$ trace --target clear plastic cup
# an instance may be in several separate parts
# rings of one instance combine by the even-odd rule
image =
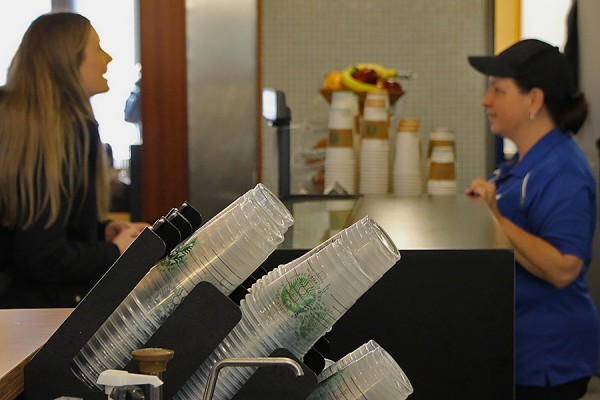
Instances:
[[[345,399],[395,399],[402,400],[407,398],[413,391],[412,385],[405,373],[389,353],[372,340],[346,356],[332,366],[319,377],[320,381],[314,392],[309,396],[310,400],[339,398],[342,392]]]
[[[243,282],[275,249],[283,240],[283,234],[293,222],[292,216],[282,203],[260,183],[214,217],[151,269],[104,323],[73,360],[72,371],[92,389],[100,389],[95,383],[100,372],[106,369],[123,368],[131,359],[131,351],[140,348],[170,315],[200,281],[210,282],[227,295]]]
[[[279,227],[281,233],[284,233],[289,227],[293,225],[294,221],[293,217],[277,197],[262,184],[258,183],[254,189],[246,193],[246,197],[254,199],[256,203],[260,205],[263,212],[270,217],[273,222]]]
[[[367,216],[341,231],[300,257],[286,264],[280,265],[258,280],[250,289],[251,292],[257,290],[261,287],[270,283],[305,260],[329,245],[335,240],[339,240],[348,245],[349,250],[361,265],[361,269],[373,282],[377,281],[389,268],[387,264],[394,263],[400,259],[400,255],[393,241],[377,222]]]
[[[326,379],[330,376],[339,371],[346,368],[350,364],[361,358],[370,352],[374,350],[379,347],[379,344],[373,340],[370,341],[362,345],[325,369],[318,375],[318,380],[320,382]]]
[[[186,383],[175,399],[202,397],[211,367],[227,353],[237,357],[244,354],[254,357],[265,357],[278,347],[286,348],[299,359],[312,347],[375,281],[364,273],[350,246],[339,238],[327,242],[300,258],[299,262],[293,262],[278,270],[279,276],[271,280],[276,274],[267,275],[268,284],[253,285],[250,292],[241,302],[242,320]],[[222,383],[216,388],[214,399],[230,399],[244,383],[236,386],[236,382],[246,382],[253,372],[245,369],[227,371]],[[395,253],[397,257],[389,257],[386,269],[391,268],[399,258],[399,253],[391,241],[392,248],[370,245],[373,254],[376,250]],[[364,247],[369,241],[387,239],[387,235],[373,235],[371,240],[359,234],[353,234],[352,239]],[[365,220],[369,227],[373,227],[374,220]]]

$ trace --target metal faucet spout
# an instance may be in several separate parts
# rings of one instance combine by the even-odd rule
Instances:
[[[215,388],[218,375],[221,369],[225,367],[252,367],[275,366],[285,366],[293,370],[296,376],[297,377],[305,375],[299,363],[292,359],[285,357],[262,357],[260,358],[231,358],[223,359],[214,364],[209,375],[207,385],[203,396],[203,400],[208,400],[212,399]]]

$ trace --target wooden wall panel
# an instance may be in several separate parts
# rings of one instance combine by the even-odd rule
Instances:
[[[142,219],[151,223],[174,207],[178,207],[183,201],[188,200],[189,188],[188,169],[186,47],[185,0],[140,0],[140,34],[142,77],[142,129],[143,135],[141,176]]]
[[[520,40],[520,0],[495,0],[494,15],[495,15],[494,26],[494,52],[497,54],[511,45]]]

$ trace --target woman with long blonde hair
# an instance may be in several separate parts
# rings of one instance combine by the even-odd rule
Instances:
[[[109,194],[107,167],[104,150],[90,103],[90,96],[108,91],[108,85],[104,75],[112,58],[100,46],[98,35],[86,17],[71,12],[40,15],[28,28],[10,66],[6,86],[0,89],[0,308],[53,307],[74,307],[126,248],[146,224],[100,223],[107,215]]]

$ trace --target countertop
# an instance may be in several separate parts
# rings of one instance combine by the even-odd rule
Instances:
[[[353,211],[349,225],[368,215],[378,223],[388,234],[399,249],[424,250],[470,250],[493,249],[512,249],[511,245],[499,224],[493,217],[487,206],[481,199],[468,197],[463,195],[436,196],[428,195],[399,197],[392,195],[366,195],[358,199]]]
[[[10,309],[8,310],[0,310],[0,400],[13,400],[23,391],[24,379],[24,368],[35,353],[52,335],[70,314],[73,309]]]
[[[288,205],[295,219],[295,223],[286,234],[282,249],[311,249],[340,229],[350,225],[368,215],[385,230],[400,250],[456,250],[513,249],[499,224],[493,217],[488,207],[483,200],[466,196],[462,194],[450,195],[431,195],[425,194],[417,196],[377,195],[366,194],[357,198],[331,200],[324,198],[317,199],[297,197]],[[348,218],[345,222],[331,216],[341,209],[346,209]],[[341,224],[334,227],[334,223]]]

